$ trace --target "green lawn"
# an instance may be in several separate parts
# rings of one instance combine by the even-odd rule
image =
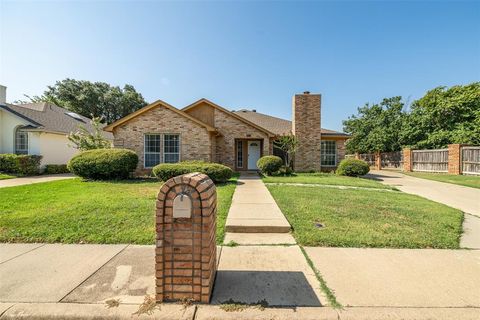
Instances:
[[[364,190],[347,189],[343,190],[322,187],[282,186],[271,185],[267,187],[293,227],[293,234],[299,244],[306,246],[365,247],[416,248],[458,248],[462,228],[463,214],[458,210],[415,196],[396,191]],[[325,228],[316,228],[315,223],[322,223]]]
[[[460,185],[470,187],[476,188],[480,188],[480,176],[456,175],[436,173],[412,172],[402,172],[405,174],[416,177],[421,178],[437,181]]]
[[[6,174],[0,173],[0,180],[2,180],[16,178],[16,176],[14,176]]]
[[[21,242],[102,243],[120,243],[153,244],[155,235],[154,213],[156,196],[162,183],[155,180],[134,180],[114,182],[85,182],[79,179],[65,180],[0,189],[0,242]],[[217,243],[223,243],[225,221],[236,184],[235,178],[228,183],[217,185],[218,198]]]
[[[370,179],[362,178],[356,178],[343,176],[339,176],[334,174],[326,173],[296,173],[295,175],[289,176],[273,176],[263,177],[263,181],[266,183],[294,183],[313,184],[334,185],[351,186],[373,188],[387,189],[391,189],[391,187],[384,185],[379,182]]]

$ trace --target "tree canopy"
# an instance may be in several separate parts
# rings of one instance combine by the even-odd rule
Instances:
[[[371,105],[367,104],[363,107],[358,108],[358,115],[353,115],[343,122],[345,132],[351,134],[352,138],[347,141],[347,151],[352,152],[358,152],[362,153],[378,151],[386,152],[399,150],[403,147],[407,146],[418,149],[427,149],[442,148],[452,143],[480,145],[480,81],[471,84],[454,86],[449,88],[439,87],[429,91],[421,98],[413,102],[408,112],[401,97],[396,97],[385,99],[380,103]]]
[[[147,104],[142,95],[136,91],[132,85],[126,84],[122,89],[117,86],[111,86],[110,84],[102,82],[92,82],[88,81],[71,79],[68,78],[57,82],[52,86],[48,86],[41,96],[27,97],[32,102],[49,102],[84,116],[89,117],[101,118],[105,123],[111,123],[143,107]]]

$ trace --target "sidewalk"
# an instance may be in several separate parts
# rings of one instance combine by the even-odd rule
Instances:
[[[7,187],[19,186],[23,185],[39,183],[53,181],[76,178],[71,174],[55,174],[53,175],[44,175],[25,177],[16,178],[10,179],[0,180],[0,188]]]
[[[297,246],[240,246],[220,248],[219,268],[211,305],[184,306],[180,304],[161,304],[152,316],[140,316],[138,319],[363,319],[478,319],[480,304],[480,250],[422,250],[331,248],[305,248],[315,265],[344,308],[335,310],[327,305],[318,283]],[[4,244],[0,244],[0,319],[132,319],[132,313],[136,312],[145,295],[154,293],[154,246],[118,245]],[[222,310],[221,304],[227,301],[258,303],[264,300],[267,308],[245,307],[233,312]],[[116,298],[120,303],[119,307],[107,308],[105,301]]]
[[[404,192],[420,196],[446,205],[460,210],[465,213],[463,226],[464,232],[462,236],[460,246],[463,248],[471,248],[480,249],[480,189],[477,189],[453,184],[418,178],[402,174],[401,172],[397,172],[385,170],[373,170],[366,176],[380,181],[385,184],[393,186]]]

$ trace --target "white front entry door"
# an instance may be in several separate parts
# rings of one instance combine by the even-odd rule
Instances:
[[[258,168],[256,164],[260,157],[260,141],[248,141],[248,170],[257,170]]]

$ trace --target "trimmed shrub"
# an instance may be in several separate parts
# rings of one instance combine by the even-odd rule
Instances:
[[[13,173],[19,173],[18,160],[18,155],[14,154],[0,154],[0,172]]]
[[[24,175],[34,175],[39,174],[40,170],[40,165],[42,156],[38,155],[27,155],[5,154],[0,154],[0,171],[3,172],[19,174]]]
[[[184,161],[177,163],[166,163],[160,164],[156,166],[152,169],[152,173],[158,178],[163,181],[167,181],[169,179],[180,175],[189,173],[198,172],[203,173],[209,176],[212,181],[217,182],[224,182],[228,180],[232,177],[233,173],[232,169],[228,167],[221,164],[198,161]]]
[[[46,165],[44,173],[47,174],[58,174],[67,173],[71,172],[68,169],[66,164],[49,164],[47,165]]]
[[[279,171],[283,164],[283,162],[281,158],[277,156],[269,155],[268,156],[264,156],[260,158],[257,162],[257,166],[262,173],[267,175],[271,175],[274,173]]]
[[[130,150],[124,149],[94,149],[92,150],[84,151],[75,156],[68,162],[67,167],[69,171],[83,178],[96,180],[121,179],[129,178],[130,173],[134,171],[138,163],[138,157],[136,153]]]
[[[336,173],[339,175],[356,177],[358,176],[362,176],[368,173],[370,168],[369,167],[368,163],[362,160],[349,158],[350,159],[345,159],[341,161],[336,171]]]

